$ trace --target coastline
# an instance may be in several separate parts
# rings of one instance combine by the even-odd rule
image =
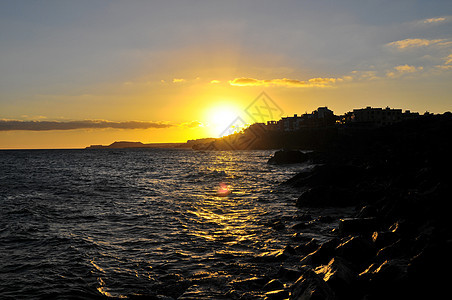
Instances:
[[[452,225],[449,220],[449,212],[445,208],[449,198],[450,178],[446,175],[450,171],[451,161],[450,155],[451,141],[445,137],[452,132],[452,122],[449,118],[419,125],[414,123],[409,126],[395,126],[364,136],[357,135],[337,142],[325,151],[311,153],[309,159],[318,165],[310,171],[297,174],[284,184],[303,189],[295,205],[302,209],[314,208],[325,211],[323,218],[328,223],[336,220],[327,212],[342,207],[354,207],[354,212],[348,217],[340,219],[329,240],[319,244],[303,232],[303,228],[309,228],[314,222],[308,218],[298,225],[301,233],[293,235],[293,241],[279,254],[282,261],[286,261],[273,279],[260,288],[267,290],[266,299],[376,299],[433,298],[443,296],[447,287],[447,277],[442,274],[451,267],[449,256],[452,250]]]

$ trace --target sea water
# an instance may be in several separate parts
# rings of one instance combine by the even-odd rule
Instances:
[[[257,258],[285,247],[293,233],[290,229],[276,230],[272,224],[282,220],[288,224],[301,212],[295,207],[295,201],[300,192],[280,184],[296,173],[310,167],[306,164],[287,166],[273,166],[266,163],[273,151],[198,151],[178,149],[101,149],[97,150],[26,150],[0,151],[0,299],[129,297],[142,295],[160,298],[177,297],[188,288],[210,289],[222,294],[231,289],[231,282],[256,276],[270,275],[278,266],[260,262]],[[221,183],[226,184],[232,193],[226,197],[220,197],[215,194]]]

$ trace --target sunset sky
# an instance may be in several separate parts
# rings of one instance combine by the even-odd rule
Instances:
[[[108,144],[120,140],[148,142],[184,142],[188,139],[219,136],[236,116],[247,119],[244,109],[263,91],[288,115],[310,112],[321,106],[327,106],[337,114],[368,106],[408,109],[412,111],[440,113],[452,110],[452,1],[379,0],[367,1],[267,1],[263,0],[241,1],[60,1],[16,1],[0,1],[0,148],[79,148],[94,144]]]

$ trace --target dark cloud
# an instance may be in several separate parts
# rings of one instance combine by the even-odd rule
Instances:
[[[105,128],[126,129],[139,129],[162,128],[167,128],[175,126],[164,122],[148,122],[132,121],[116,122],[104,120],[93,120],[71,121],[62,122],[58,121],[31,121],[9,120],[0,120],[0,131],[26,130],[27,131],[40,131],[63,130],[88,129],[101,129]]]

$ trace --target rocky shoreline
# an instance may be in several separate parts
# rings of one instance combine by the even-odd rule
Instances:
[[[283,184],[305,188],[295,204],[300,208],[355,207],[355,213],[347,218],[340,219],[332,238],[318,245],[315,241],[300,234],[294,235],[294,243],[287,246],[283,253],[294,262],[290,268],[281,269],[277,276],[263,287],[275,286],[266,295],[267,299],[423,299],[442,298],[449,294],[447,283],[450,276],[449,271],[452,266],[449,256],[452,251],[452,228],[449,207],[451,181],[449,172],[451,166],[450,149],[451,118],[436,118],[430,123],[404,125],[391,128],[384,134],[373,132],[373,136],[354,136],[353,143],[349,140],[336,144],[328,151],[321,153],[310,153],[308,159],[319,165],[308,172],[298,174]],[[285,155],[290,160],[297,156],[291,151],[282,151],[273,157],[282,160]],[[363,143],[370,139],[372,143]]]
[[[296,151],[279,151],[269,160],[270,164],[311,163],[316,167],[296,175],[282,184],[299,189],[300,195],[296,202],[301,214],[287,219],[271,220],[268,225],[274,229],[276,234],[293,232],[290,242],[277,252],[265,253],[258,257],[250,258],[253,268],[237,265],[233,278],[229,273],[213,275],[206,274],[190,278],[170,278],[156,288],[157,295],[169,295],[151,297],[146,299],[264,299],[272,300],[289,299],[305,300],[324,299],[427,299],[446,298],[448,294],[449,271],[452,266],[449,256],[452,252],[452,227],[449,209],[451,181],[450,171],[452,166],[451,149],[452,118],[449,114],[418,122],[410,122],[376,130],[356,133],[342,138],[321,151],[303,153]]]

